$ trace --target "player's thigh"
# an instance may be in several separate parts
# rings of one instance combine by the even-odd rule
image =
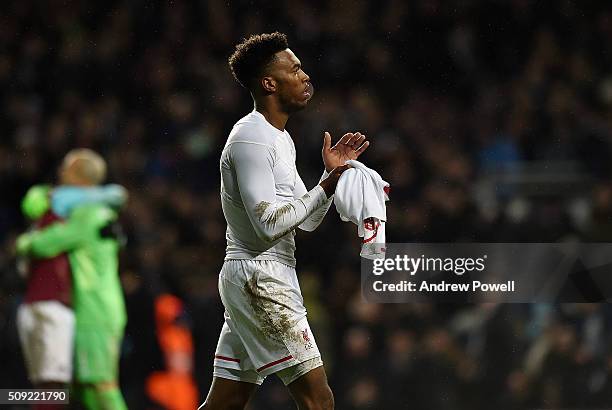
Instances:
[[[115,382],[118,378],[119,368],[120,350],[123,333],[123,329],[109,329],[77,326],[75,334],[75,378],[78,383],[95,384],[105,382]]]
[[[330,410],[334,408],[334,400],[332,392],[328,384],[327,377],[323,366],[319,366],[311,370],[298,378],[287,386],[289,389],[300,410],[313,409]]]
[[[220,378],[215,376],[212,382],[211,387],[205,402],[198,408],[202,410],[241,410],[245,407],[257,385],[256,384]]]

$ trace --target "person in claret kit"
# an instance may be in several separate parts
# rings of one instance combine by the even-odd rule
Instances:
[[[23,302],[18,309],[17,324],[29,379],[35,388],[46,389],[67,388],[72,379],[73,344],[75,319],[71,306],[72,298],[72,283],[70,266],[67,254],[63,253],[49,258],[22,260],[20,272],[28,278]],[[50,187],[39,185],[30,188],[22,202],[22,210],[26,217],[34,221],[33,229],[41,229],[63,219],[50,209],[49,202]],[[41,405],[33,405],[34,409],[44,409],[63,408],[58,404]]]

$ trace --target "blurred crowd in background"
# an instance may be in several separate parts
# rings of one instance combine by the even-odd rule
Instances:
[[[224,258],[225,226],[219,199],[218,157],[233,124],[253,108],[249,94],[233,81],[226,63],[235,43],[251,33],[284,31],[316,88],[310,106],[290,119],[287,127],[296,142],[298,170],[309,188],[315,185],[323,168],[320,152],[324,130],[336,139],[348,131],[363,131],[373,144],[361,159],[391,183],[387,230],[388,242],[554,242],[571,239],[610,242],[612,238],[612,4],[603,2],[513,0],[317,1],[239,2],[211,1],[16,1],[0,2],[0,338],[0,388],[27,387],[13,316],[23,291],[12,250],[16,235],[29,227],[20,213],[19,201],[33,183],[54,182],[60,160],[71,147],[90,147],[108,160],[110,179],[128,188],[131,197],[121,219],[130,240],[123,256],[122,277],[129,317],[122,355],[121,385],[130,409],[163,408],[144,389],[151,373],[173,366],[192,371],[203,399],[212,377],[212,359],[223,317],[216,279]],[[612,406],[612,310],[608,304],[511,304],[507,305],[427,304],[376,305],[363,303],[360,295],[359,246],[355,225],[341,222],[333,209],[315,233],[297,233],[297,268],[310,319],[340,409],[464,409],[599,408]],[[169,361],[156,334],[155,302],[164,292],[178,296],[184,305],[171,317],[192,331],[194,355]],[[255,396],[250,409],[291,409],[291,400],[279,380],[268,380]]]

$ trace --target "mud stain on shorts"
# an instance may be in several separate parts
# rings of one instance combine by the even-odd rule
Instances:
[[[296,342],[300,342],[300,333],[293,330],[294,324],[291,319],[291,309],[288,304],[290,300],[289,295],[282,289],[271,286],[267,287],[258,282],[259,272],[255,272],[251,279],[245,283],[244,288],[261,330],[264,336],[283,344],[288,341]]]

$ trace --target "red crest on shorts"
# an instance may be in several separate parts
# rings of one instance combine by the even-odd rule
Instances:
[[[308,329],[305,329],[301,331],[302,336],[305,342],[310,342],[310,338],[308,333]]]
[[[300,330],[304,343],[305,348],[307,349],[311,349],[313,346],[309,335],[308,328],[303,329],[305,330]]]

